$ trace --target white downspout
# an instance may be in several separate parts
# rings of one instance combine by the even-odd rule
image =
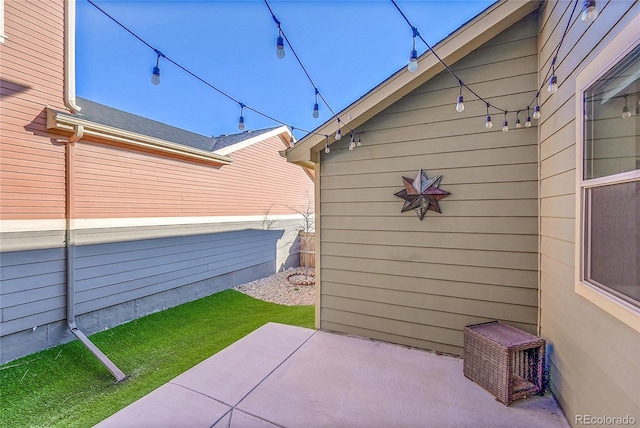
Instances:
[[[79,112],[82,109],[76,103],[75,68],[75,56],[76,16],[76,0],[65,0],[65,16],[64,41],[65,45],[64,54],[64,102],[66,107],[73,113]]]
[[[70,330],[91,353],[102,363],[118,382],[125,380],[127,376],[97,347],[92,343],[82,331],[77,327],[75,317],[75,232],[73,223],[75,218],[74,187],[75,181],[74,172],[75,143],[82,139],[85,128],[81,125],[75,125],[73,135],[68,138],[65,149],[66,165],[66,188],[65,193],[66,209],[66,231],[65,242],[67,269],[67,324]],[[65,54],[64,67],[65,83],[64,100],[67,107],[73,114],[81,109],[75,103],[75,0],[65,0]]]

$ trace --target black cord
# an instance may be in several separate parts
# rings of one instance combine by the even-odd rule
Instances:
[[[335,118],[341,123],[348,129],[352,132],[353,131],[348,125],[341,121],[337,114],[331,107],[323,95],[318,91],[317,86],[311,77],[307,69],[302,62],[300,58],[290,42],[284,30],[282,29],[280,21],[278,20],[273,11],[267,0],[263,0],[268,9],[272,17],[283,37],[290,49],[315,91],[315,94],[318,95],[323,102]]]
[[[463,82],[453,70],[442,59],[424,38],[418,32],[417,36],[421,39],[428,49],[444,67],[459,83],[461,87],[463,86],[480,100],[486,103],[487,107],[491,107],[496,110],[506,113],[507,110],[496,106],[492,104],[473,90],[473,89]],[[552,62],[554,66],[559,51],[569,29],[572,20],[571,19],[577,6],[579,0],[575,0],[574,5],[565,29],[560,41],[556,49],[553,50],[556,52]],[[390,0],[397,10],[414,32],[416,34],[415,28],[404,12],[399,7],[395,0]],[[540,91],[546,82],[552,67],[550,67],[543,81],[544,82],[536,92],[536,95],[526,108],[530,108],[533,103],[539,96]]]
[[[238,104],[242,107],[270,120],[293,129],[294,127],[291,125],[248,105],[244,104],[226,92],[220,89],[203,78],[193,72],[155,48],[148,42],[127,27],[91,0],[85,0],[106,16],[126,31],[152,50],[158,55],[158,59],[162,57],[183,71],[217,92],[221,95]],[[308,134],[324,136],[326,134],[321,134],[298,127],[295,127],[295,129],[305,132]]]

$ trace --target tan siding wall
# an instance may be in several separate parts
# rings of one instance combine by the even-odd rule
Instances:
[[[0,47],[2,62],[0,81],[2,104],[0,111],[0,121],[2,128],[0,139],[1,154],[0,159],[0,219],[64,218],[64,146],[55,144],[51,139],[56,137],[46,132],[44,107],[48,105],[63,109],[63,37],[64,9],[62,1],[38,2],[7,0],[5,4],[5,29],[8,39]]]
[[[321,156],[321,304],[320,327],[410,345],[459,354],[462,350],[464,325],[500,319],[531,332],[537,331],[537,149],[535,128],[500,132],[503,116],[494,114],[494,127],[490,132],[484,128],[485,105],[465,92],[465,112],[456,114],[457,81],[443,72],[361,126],[364,145],[351,152],[345,149],[347,143],[334,144],[330,154]],[[537,16],[533,15],[514,26],[453,66],[462,79],[497,105],[512,107],[527,105],[535,91],[537,71]],[[441,188],[452,193],[441,202],[442,215],[430,211],[421,222],[413,212],[400,213],[403,201],[393,195],[402,188],[402,176],[414,177],[420,167],[430,176],[442,175]],[[515,125],[515,113],[509,116],[511,125]],[[519,115],[522,122],[526,119],[526,112]]]
[[[77,182],[76,206],[78,218],[168,217],[235,215],[262,215],[270,208],[269,214],[293,214],[291,206],[299,207],[306,204],[307,197],[313,201],[313,182],[301,167],[289,163],[277,153],[285,147],[279,137],[272,137],[264,142],[236,151],[230,155],[234,160],[232,164],[221,168],[216,168],[95,144],[79,143],[76,148]]]
[[[575,293],[574,261],[576,196],[575,191],[576,157],[575,76],[640,9],[637,2],[620,1],[598,2],[599,16],[590,27],[578,20],[572,25],[558,57],[557,75],[561,84],[558,92],[550,97],[543,93],[542,118],[540,123],[541,195],[541,334],[549,343],[550,378],[552,390],[561,403],[569,422],[575,423],[575,416],[583,414],[617,416],[631,415],[638,419],[640,412],[640,336],[633,330]],[[540,21],[540,73],[543,78],[566,24],[572,5],[568,2],[551,2],[545,4]]]

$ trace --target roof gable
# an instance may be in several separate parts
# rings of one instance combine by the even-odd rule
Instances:
[[[283,144],[287,144],[291,135],[290,129],[286,126],[278,126],[280,127],[275,127],[252,131],[251,130],[240,133],[220,136],[216,137],[216,142],[213,148],[213,152],[220,155],[227,155],[241,149],[252,145],[277,135],[280,135],[283,140]]]
[[[434,49],[442,60],[450,66],[538,8],[541,1],[535,0],[501,0],[496,3],[459,28],[435,46]],[[430,50],[418,57],[419,67],[413,74],[404,67],[337,114],[338,117],[350,117],[349,121],[340,120],[351,128],[356,128],[444,70],[444,66]],[[324,148],[326,141],[325,135],[329,135],[329,144],[335,142],[333,136],[337,129],[337,121],[332,117],[301,140],[294,148],[287,151],[287,159],[291,162],[307,166],[312,162],[319,162],[319,151]]]

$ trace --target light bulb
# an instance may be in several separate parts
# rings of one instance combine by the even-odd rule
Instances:
[[[410,54],[410,60],[407,67],[409,72],[413,72],[417,71],[418,67],[417,54],[417,50],[413,49]]]
[[[532,117],[528,116],[525,122],[525,127],[527,128],[531,127],[531,118]]]
[[[160,83],[160,70],[158,66],[155,66],[153,69],[153,74],[152,72],[151,80],[152,84],[157,85],[161,84]]]
[[[358,140],[356,145],[358,146],[358,147],[362,145],[361,138],[359,135]]]
[[[284,42],[283,38],[282,36],[278,36],[277,40],[277,44],[276,53],[277,58],[282,59],[285,57]]]
[[[318,103],[315,103],[314,105],[313,112],[313,116],[314,118],[318,118],[319,116],[319,107]]]
[[[488,114],[486,117],[485,127],[488,129],[491,129],[493,125],[491,119],[491,118]]]
[[[355,143],[350,143],[348,147],[348,150],[351,151],[355,148]]]
[[[630,118],[632,114],[628,106],[628,95],[624,95],[624,106],[622,112],[622,116],[620,116],[624,119]]]
[[[584,3],[582,12],[581,17],[582,22],[590,22],[594,21],[597,17],[599,12],[596,7],[596,0],[585,0]]]
[[[505,132],[509,131],[509,128],[508,123],[506,120],[503,124],[502,131]]]
[[[244,130],[245,128],[244,117],[241,115],[239,119],[238,125],[238,129],[240,130]]]
[[[342,137],[340,128],[338,128],[335,135],[335,140],[340,140]]]
[[[462,95],[459,95],[457,99],[456,110],[458,112],[463,112],[464,110],[464,100]]]
[[[521,128],[522,126],[521,122],[519,118],[517,118],[515,127],[517,128]]]
[[[295,144],[295,141],[293,135],[290,138],[290,143],[289,141],[290,145],[289,143],[290,148],[294,148]]]
[[[539,119],[541,116],[540,108],[538,104],[534,107],[533,116],[534,119]]]
[[[325,153],[328,153],[326,154],[330,153],[330,148],[328,142],[325,147]]]
[[[553,93],[557,92],[558,87],[557,82],[557,78],[555,74],[552,74],[550,78],[549,77],[548,85],[547,89],[549,93],[553,94]]]

